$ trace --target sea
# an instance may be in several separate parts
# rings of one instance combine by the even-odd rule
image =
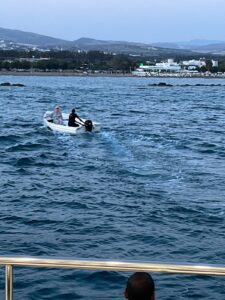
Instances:
[[[0,82],[23,83],[24,87],[0,87],[0,256],[18,256],[147,262],[190,264],[209,264],[224,265],[225,257],[225,79],[140,78],[120,77],[0,76]],[[124,299],[124,289],[130,272],[14,267],[14,299],[27,300],[118,299]],[[217,276],[204,276],[152,273],[156,286],[156,299],[165,300],[183,299],[225,300],[224,278]],[[75,136],[53,132],[43,126],[43,114],[54,109],[55,105],[60,105],[63,112],[70,112],[73,107],[80,117],[87,118],[101,123],[101,133],[86,133]],[[4,268],[0,267],[0,299],[4,299]],[[174,85],[169,87],[151,86],[162,81]]]

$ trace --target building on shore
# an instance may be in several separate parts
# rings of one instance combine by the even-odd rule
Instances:
[[[133,75],[140,76],[149,76],[151,72],[158,72],[156,73],[163,72],[177,72],[181,70],[181,66],[172,59],[168,59],[167,62],[163,62],[157,63],[154,65],[147,65],[141,64],[133,73]]]
[[[173,60],[174,59],[169,59],[166,61],[154,64],[155,65],[147,64],[146,65],[142,64],[134,71],[131,73],[135,76],[143,76],[141,77],[149,76],[162,75],[162,76],[166,74],[185,76],[192,75],[195,73],[199,73],[198,70],[199,68],[206,67],[206,59],[202,58],[198,60],[193,59],[186,61],[182,61],[178,63]],[[218,61],[212,60],[212,66],[214,67],[218,67]]]
[[[202,58],[198,60],[192,59],[193,60],[184,61],[180,62],[180,66],[181,64],[182,69],[191,70],[196,70],[197,68],[206,67],[206,62],[204,58]]]
[[[212,67],[214,67],[218,68],[218,61],[214,60],[211,60],[212,64]]]

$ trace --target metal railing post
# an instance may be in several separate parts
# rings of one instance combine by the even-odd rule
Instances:
[[[13,300],[13,269],[12,265],[6,265],[5,268],[5,300]]]

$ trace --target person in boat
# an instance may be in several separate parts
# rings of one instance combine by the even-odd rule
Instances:
[[[78,127],[79,125],[76,121],[77,118],[82,124],[84,124],[83,120],[77,115],[74,108],[73,108],[69,116],[68,125],[68,126],[73,127]]]
[[[150,274],[149,274],[145,272],[136,272],[128,278],[127,285],[124,294],[126,299],[131,300],[154,300],[155,298],[155,286],[154,281]]]
[[[54,123],[59,125],[63,125],[63,118],[60,106],[56,106],[54,110],[49,116],[49,117],[52,121]]]

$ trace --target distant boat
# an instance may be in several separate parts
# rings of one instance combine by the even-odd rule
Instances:
[[[80,126],[74,127],[72,127],[68,126],[68,122],[69,114],[63,113],[62,114],[64,122],[64,124],[62,125],[57,124],[53,123],[50,117],[49,116],[52,112],[50,111],[48,111],[44,114],[43,119],[44,125],[53,131],[60,132],[60,133],[77,134],[88,132],[100,132],[101,128],[101,127],[100,123],[94,122],[90,120],[82,119],[82,120],[84,123],[84,125],[80,123],[80,122],[77,118],[76,120],[79,125]]]

